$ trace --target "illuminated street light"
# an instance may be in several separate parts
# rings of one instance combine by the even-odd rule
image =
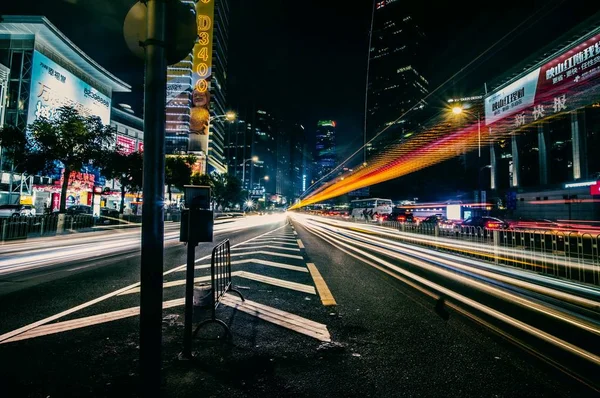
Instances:
[[[462,113],[463,112],[463,108],[460,106],[456,106],[452,108],[452,112],[457,115]]]
[[[227,120],[231,121],[235,121],[237,116],[235,112],[231,111],[227,112],[225,116],[226,116]]]

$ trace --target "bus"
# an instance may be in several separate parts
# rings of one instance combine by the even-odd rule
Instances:
[[[367,199],[353,200],[350,204],[350,217],[354,220],[361,219],[365,219],[365,216],[373,220],[382,215],[392,214],[392,210],[393,204],[391,199],[371,198]]]

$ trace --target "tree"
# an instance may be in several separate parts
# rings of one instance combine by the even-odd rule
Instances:
[[[19,147],[18,151],[8,151],[7,157],[29,174],[53,171],[57,166],[63,168],[63,173],[61,190],[60,213],[66,212],[66,202],[67,190],[71,174],[91,164],[102,167],[102,161],[108,157],[109,147],[114,141],[115,131],[113,127],[103,125],[99,117],[93,116],[86,117],[78,113],[75,108],[65,106],[57,109],[56,113],[52,119],[41,117],[28,126],[28,134],[10,129],[3,129],[3,142],[7,142],[15,148]]]
[[[102,173],[109,178],[118,180],[121,186],[121,198],[120,213],[123,214],[124,208],[125,194],[128,192],[137,192],[142,188],[143,176],[143,154],[140,152],[133,152],[127,155],[117,150],[109,155]]]
[[[165,162],[165,182],[168,188],[169,201],[172,199],[172,186],[176,187],[178,190],[183,191],[185,185],[190,185],[192,178],[192,169],[197,160],[197,158],[193,155],[179,155],[175,156],[167,156]]]

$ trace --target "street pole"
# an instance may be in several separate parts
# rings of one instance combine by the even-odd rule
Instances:
[[[245,183],[245,168],[246,160],[244,160],[243,165],[242,182],[242,187],[244,187]]]
[[[195,263],[195,254],[197,243],[192,238],[192,224],[196,213],[195,208],[190,207],[188,211],[188,229],[187,233],[188,238],[187,247],[186,275],[185,294],[184,341],[184,346],[182,354],[182,359],[193,359],[192,350],[193,302],[194,281]]]
[[[481,128],[480,117],[480,113],[478,110],[478,146],[479,158],[481,158]]]
[[[141,262],[140,332],[140,364],[142,397],[160,396],[161,380],[162,311],[163,289],[164,224],[163,213],[165,170],[165,109],[166,69],[165,46],[165,2],[161,0],[147,0],[147,38],[145,42],[144,125],[143,196]]]

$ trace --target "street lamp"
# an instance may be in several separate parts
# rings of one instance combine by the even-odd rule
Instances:
[[[209,119],[212,123],[212,121],[224,118],[231,122],[235,121],[237,117],[236,113],[232,111],[228,111],[227,113],[220,115],[211,116]]]
[[[478,157],[481,158],[481,124],[480,113],[478,110],[477,114],[478,132]],[[457,105],[451,108],[451,112],[456,116],[468,113],[462,105]]]
[[[243,167],[243,174],[242,178],[243,186],[245,183],[245,167],[247,162],[249,161],[256,162],[259,160],[258,156],[254,156],[248,159],[244,160],[242,165]]]

